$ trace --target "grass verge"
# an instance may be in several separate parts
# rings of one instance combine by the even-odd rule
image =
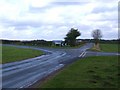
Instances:
[[[100,44],[100,47],[102,51],[107,52],[118,52],[118,44]]]
[[[100,51],[105,52],[119,52],[118,49],[118,44],[100,44],[100,50],[97,50],[97,49],[93,47],[87,50],[91,51],[102,52]]]
[[[97,50],[97,49],[93,47],[87,50],[89,51],[100,52],[102,50]]]
[[[28,49],[22,48],[18,48],[10,46],[2,46],[2,63],[5,63],[17,61],[26,59],[31,58],[42,55],[43,54],[45,53],[43,52],[38,50]]]
[[[2,63],[2,45],[0,43],[0,63]]]
[[[76,62],[70,65],[66,68],[58,73],[53,77],[51,78],[46,82],[44,82],[41,86],[40,84],[40,88],[117,88],[118,86],[118,77],[120,76],[120,72],[118,75],[118,57],[116,56],[109,56],[111,57],[104,56],[100,56],[98,57],[89,57],[79,60]]]

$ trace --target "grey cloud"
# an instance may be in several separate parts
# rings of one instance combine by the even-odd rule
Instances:
[[[48,26],[52,26],[58,28],[58,27],[67,26],[71,26],[71,24],[69,23],[63,23],[59,22],[55,23],[51,22],[43,22],[39,20],[35,21],[28,20],[24,21],[12,20],[4,18],[0,19],[1,26],[2,24],[5,28],[12,27],[13,27],[17,30],[21,30],[28,29],[28,27],[38,28],[43,26],[47,27]]]
[[[48,6],[41,7],[37,7],[29,6],[29,12],[32,13],[42,13],[49,9],[53,7],[52,5],[48,5]]]
[[[112,38],[116,39],[117,38],[118,39],[119,38],[118,33],[119,32],[111,32],[107,31],[109,32],[103,33],[104,37],[102,38],[109,39],[114,39]]]
[[[118,38],[118,31],[115,31],[112,29],[113,27],[102,25],[104,26],[99,26],[99,28],[102,32],[103,36],[103,38]]]
[[[29,12],[34,13],[39,13],[44,12],[49,9],[62,6],[69,6],[80,5],[87,4],[89,2],[85,2],[81,1],[83,2],[78,1],[74,2],[76,1],[72,2],[74,1],[71,2],[69,1],[64,2],[66,1],[56,1],[58,0],[55,1],[50,3],[46,6],[42,7],[34,7],[30,5],[29,8]]]
[[[86,2],[71,2],[67,1],[69,2],[53,2],[52,5],[57,5],[55,6],[60,5],[61,6],[62,4],[62,6],[75,5],[79,5],[86,4]]]
[[[33,21],[27,20],[29,21],[25,20],[27,21],[20,21],[7,19],[3,18],[5,19],[2,18],[0,23],[5,27],[15,27],[15,29],[20,30],[26,29],[30,26],[31,27],[39,27],[43,24],[42,23],[37,21]]]
[[[120,0],[99,0],[99,2],[106,3],[112,3],[116,2],[116,3]]]
[[[92,27],[84,24],[81,24],[77,27],[81,29],[79,30],[90,30],[91,28]]]
[[[41,25],[41,23],[36,21],[22,21],[18,22],[20,21],[17,22],[12,24],[13,26],[18,27],[29,27],[27,26],[34,27],[40,27]]]
[[[80,23],[77,22],[77,17],[73,17],[74,15],[73,16],[66,12],[66,13],[61,15],[62,19],[63,17],[64,22],[49,22],[51,21],[46,22],[39,20],[26,20],[22,21],[17,20],[13,20],[6,18],[1,18],[0,20],[0,24],[5,27],[6,30],[8,26],[9,27],[14,27],[14,29],[18,32],[24,32],[24,29],[28,30],[30,29],[33,30],[32,35],[34,36],[28,35],[28,37],[23,35],[25,34],[24,33],[22,34],[24,38],[33,39],[39,38],[39,39],[43,38],[44,39],[61,39],[65,37],[66,32],[68,32],[72,27],[74,28],[78,28],[78,30],[82,33],[81,37],[84,38],[91,38],[91,30],[94,28],[99,28],[103,31],[105,36],[102,38],[115,38],[117,34],[113,29],[114,27],[116,28],[117,21],[117,16],[116,14],[114,15],[109,12],[115,11],[118,9],[115,7],[107,7],[102,5],[102,6],[94,8],[92,12],[90,13],[95,13],[96,15],[100,13],[101,13],[102,17],[101,18],[97,18],[97,20],[92,20],[92,22],[96,22],[93,24],[97,25],[98,23],[98,26],[94,27],[91,25],[86,25],[83,23],[82,25],[82,22]],[[75,2],[68,1],[62,2],[63,0],[60,2],[61,1],[57,2],[58,1],[52,2],[46,6],[39,8],[41,7],[37,7],[29,6],[29,10],[28,15],[29,13],[29,12],[34,13],[44,13],[45,10],[48,10],[52,8],[68,6],[81,5],[88,3],[80,1],[82,2],[73,1]],[[99,23],[103,22],[103,24],[105,20],[106,21],[109,23],[102,26],[99,25]],[[5,34],[7,38],[12,36],[12,33],[9,37],[9,35]],[[21,38],[22,40],[22,37],[15,36],[17,37],[14,38]],[[107,12],[111,14],[109,15],[104,13]],[[69,22],[71,21],[75,21],[73,23]],[[52,26],[52,28],[47,28],[50,26]],[[68,27],[66,28],[60,28],[62,27]],[[28,29],[28,27],[29,27],[31,28]],[[107,0],[103,0],[105,1]],[[3,32],[5,33],[7,32]],[[47,35],[46,33],[47,31]],[[43,27],[45,28],[42,28]],[[21,30],[23,31],[20,31]],[[34,37],[35,36],[37,37]]]
[[[4,17],[0,17],[0,23],[4,25],[8,25],[9,22],[16,22],[12,20]]]
[[[97,7],[93,9],[91,13],[98,13],[111,12],[117,10],[117,7],[111,7],[103,6],[99,6],[101,7]]]
[[[107,21],[108,22],[112,22],[117,24],[118,23],[118,19],[114,18],[115,17],[109,18],[111,17],[107,17],[105,18],[104,16],[104,18],[96,20],[92,20],[94,21],[101,22]]]
[[[104,14],[106,13],[99,14],[102,16],[100,18],[94,19],[90,19],[91,21],[100,22],[104,22],[105,21],[115,23],[117,24],[118,22],[118,16],[117,12],[112,13],[114,12],[109,12],[109,14]],[[96,17],[98,14],[97,12]]]
[[[103,26],[99,26],[100,30],[101,30],[105,32],[105,29],[107,31],[111,31],[111,27],[110,26],[102,25]]]
[[[14,29],[17,30],[24,30],[29,28],[26,26],[14,26]]]

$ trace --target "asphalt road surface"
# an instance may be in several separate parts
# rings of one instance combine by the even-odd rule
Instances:
[[[8,45],[11,46],[22,48],[30,48],[44,51],[45,53],[46,51],[46,55],[43,55],[38,57],[16,62],[4,64],[2,66],[2,70],[0,74],[0,76],[2,79],[2,88],[15,88],[17,89],[22,88],[26,88],[32,85],[38,81],[47,76],[53,72],[76,60],[78,59],[76,58],[81,58],[85,57],[90,56],[113,55],[120,55],[117,53],[113,53],[97,52],[85,51],[88,49],[92,47],[94,45],[91,43],[87,43],[87,44],[80,48],[76,49],[52,49],[46,48],[48,49],[42,48],[38,48],[26,46],[22,46]]]

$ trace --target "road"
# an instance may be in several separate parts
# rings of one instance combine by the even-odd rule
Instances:
[[[113,53],[97,52],[85,51],[88,49],[92,47],[94,45],[91,43],[87,43],[87,44],[80,48],[76,49],[52,49],[46,48],[48,49],[42,48],[38,48],[26,46],[16,46],[12,45],[12,46],[22,48],[30,48],[44,51],[45,53],[46,51],[46,55],[43,55],[38,57],[16,62],[4,64],[2,66],[2,70],[0,74],[0,76],[2,79],[2,88],[26,88],[32,85],[38,81],[47,76],[53,72],[59,69],[72,62],[73,62],[79,58],[81,58],[89,56],[93,56],[108,55],[118,55],[117,53]]]

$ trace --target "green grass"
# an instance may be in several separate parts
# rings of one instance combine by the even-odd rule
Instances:
[[[118,87],[118,76],[120,76],[120,74],[118,74],[118,57],[116,56],[109,56],[111,57],[104,56],[101,56],[97,57],[88,57],[81,60],[79,60],[76,62],[70,65],[66,68],[61,71],[47,81],[45,82],[41,85],[40,84],[40,88],[114,88]]]
[[[98,50],[93,47],[87,50],[91,51],[102,52],[100,51],[105,52],[119,52],[118,49],[118,44],[100,44],[100,50]]]
[[[102,51],[107,52],[118,52],[118,44],[100,44],[100,47]]]
[[[2,45],[0,43],[0,63],[2,63]]]
[[[15,61],[22,60],[35,57],[40,55],[44,54],[42,51],[30,49],[20,48],[18,48],[10,46],[2,46],[2,63],[14,62]]]
[[[100,52],[102,50],[98,50],[93,47],[87,50],[89,51]]]

